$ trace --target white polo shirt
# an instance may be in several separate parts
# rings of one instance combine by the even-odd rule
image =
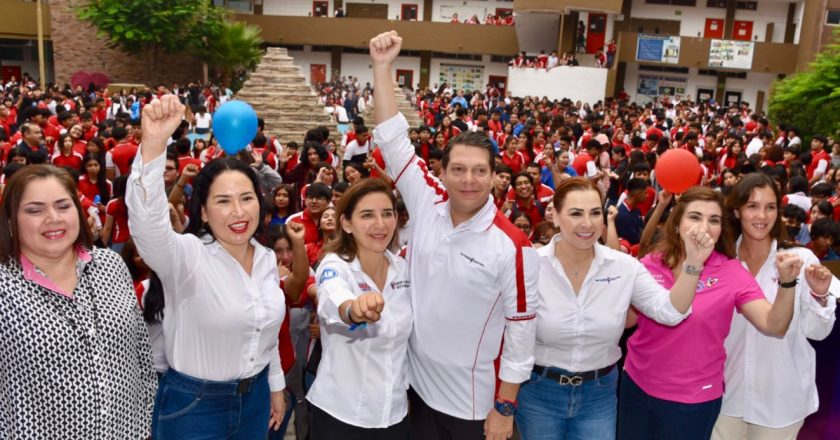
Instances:
[[[578,293],[574,293],[572,286],[562,266],[555,256],[556,243],[561,239],[559,234],[554,236],[551,242],[537,251],[540,257],[539,304],[537,315],[537,324],[535,357],[537,365],[560,368],[573,372],[583,372],[600,369],[616,363],[621,358],[621,350],[618,344],[624,330],[625,319],[630,305],[635,306],[646,315],[665,325],[675,325],[683,321],[690,313],[681,314],[671,303],[669,292],[658,283],[639,260],[599,244],[595,245],[594,251],[595,255]]]
[[[409,265],[414,326],[409,343],[410,383],[423,401],[433,409],[461,419],[482,421],[493,407],[497,378],[510,383],[521,383],[529,378],[534,362],[533,356],[538,276],[538,257],[524,234],[510,223],[496,208],[491,197],[474,217],[454,228],[449,210],[448,195],[441,183],[429,172],[424,161],[417,157],[407,135],[408,124],[401,113],[375,127],[375,143],[380,146],[389,173],[405,201],[413,225],[407,251]],[[493,362],[500,358],[498,371]]]
[[[794,253],[803,259],[804,263],[800,272],[795,293],[794,313],[787,332],[782,339],[761,334],[741,313],[736,313],[731,323],[731,330],[724,343],[727,354],[724,372],[726,386],[720,414],[741,418],[746,422],[770,428],[782,428],[800,421],[817,410],[819,405],[816,383],[816,365],[815,352],[808,339],[823,340],[829,335],[835,323],[836,302],[832,296],[828,298],[827,307],[822,307],[810,294],[810,289],[804,275],[805,268],[820,262],[811,251],[803,247],[795,247],[778,251]],[[767,259],[755,277],[768,301],[774,302],[778,291],[778,274],[775,265],[778,244],[774,241]],[[835,296],[840,294],[840,283],[835,277],[828,290]],[[742,242],[740,237],[735,248]]]
[[[359,144],[357,140],[354,140],[348,143],[345,149],[343,160],[350,161],[354,156],[363,155],[367,155],[370,150],[371,140],[369,139],[363,144]]]
[[[407,396],[408,380],[407,346],[412,324],[412,315],[409,294],[408,265],[403,259],[386,251],[389,266],[383,296],[385,304],[380,320],[352,330],[341,319],[339,307],[345,301],[352,300],[365,293],[377,291],[376,284],[362,271],[358,257],[348,263],[335,254],[327,254],[319,265],[316,275],[319,300],[318,311],[323,352],[316,379],[306,398],[311,403],[344,423],[363,428],[386,428],[402,421],[407,414],[408,406]]]

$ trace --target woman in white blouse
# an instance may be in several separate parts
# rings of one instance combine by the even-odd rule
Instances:
[[[837,288],[830,273],[806,247],[789,246],[779,211],[781,204],[780,195],[772,179],[761,173],[752,173],[741,179],[734,187],[727,200],[727,208],[732,210],[737,221],[734,228],[741,233],[736,246],[737,256],[756,279],[768,301],[774,302],[779,288],[774,262],[778,250],[796,254],[804,261],[795,289],[796,299],[793,317],[784,338],[769,337],[761,333],[740,314],[734,316],[725,344],[727,355],[724,373],[726,386],[720,414],[714,428],[713,439],[742,439],[746,440],[769,439],[795,439],[807,416],[817,411],[819,403],[815,379],[816,369],[815,352],[807,339],[822,340],[829,335],[834,326]]]
[[[211,114],[207,112],[206,107],[202,105],[198,107],[198,108],[193,120],[195,128],[195,132],[198,134],[204,134],[209,132],[211,128],[212,120]]]
[[[619,342],[631,304],[661,324],[674,326],[688,316],[702,264],[713,250],[714,240],[705,232],[693,226],[686,241],[686,264],[670,293],[660,286],[639,261],[629,255],[611,249],[598,243],[604,223],[603,196],[596,184],[582,177],[574,177],[561,182],[553,196],[554,224],[560,231],[548,245],[538,250],[540,257],[539,303],[534,367],[530,380],[523,384],[518,395],[519,406],[515,419],[524,440],[565,438],[602,440],[615,438],[617,411],[617,362],[621,356]]]
[[[163,179],[166,143],[181,121],[185,108],[174,95],[166,95],[144,107],[142,116],[143,142],[132,167],[126,197],[132,234],[140,254],[148,266],[158,274],[163,286],[165,301],[163,328],[166,358],[171,367],[161,379],[153,417],[153,437],[157,440],[192,438],[258,439],[267,437],[269,425],[279,428],[284,412],[284,378],[278,351],[278,332],[284,316],[284,298],[273,252],[257,243],[253,237],[261,228],[264,209],[255,172],[242,162],[230,157],[211,161],[194,180],[190,212],[191,221],[185,235],[175,234],[170,224]]]
[[[397,223],[396,200],[390,187],[383,180],[370,178],[356,183],[342,196],[338,206],[341,226],[338,238],[327,243],[316,275],[323,355],[315,381],[307,396],[311,404],[310,433],[312,440],[353,439],[395,440],[408,438],[407,360],[408,340],[412,327],[412,322],[407,263],[387,250],[397,239],[395,232]]]

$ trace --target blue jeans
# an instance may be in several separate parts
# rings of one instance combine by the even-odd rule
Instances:
[[[270,394],[268,382],[268,367],[254,377],[249,392],[239,393],[237,381],[216,382],[194,378],[170,369],[162,376],[156,397],[152,425],[153,439],[158,440],[182,439],[199,440],[223,439],[240,440],[265,439],[267,435],[270,410]]]
[[[706,440],[710,438],[721,408],[722,398],[706,402],[690,404],[659,399],[648,394],[643,390],[624,371],[621,380],[619,411],[618,436],[620,440],[664,440],[669,439],[692,440]]]
[[[604,376],[577,386],[563,385],[556,381],[545,377],[545,372],[541,375],[532,372],[530,379],[521,386],[518,396],[519,405],[515,418],[522,440],[610,440],[615,438],[617,406],[617,389],[618,367]],[[568,375],[574,374],[558,368],[549,368],[549,370]]]

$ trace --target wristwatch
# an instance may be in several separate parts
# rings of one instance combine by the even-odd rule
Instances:
[[[494,407],[497,412],[504,416],[512,416],[516,414],[517,408],[517,402],[503,399],[497,398],[494,403]]]
[[[683,266],[683,270],[686,274],[691,275],[699,275],[701,274],[704,267],[702,265],[700,266],[693,266],[686,263],[684,263]]]

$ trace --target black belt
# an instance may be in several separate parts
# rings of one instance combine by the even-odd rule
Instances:
[[[578,373],[570,373],[566,374],[555,371],[549,368],[538,365],[534,365],[533,372],[539,375],[558,382],[562,385],[568,385],[577,386],[590,381],[595,380],[610,373],[615,366],[614,364],[601,369]]]
[[[238,382],[237,389],[238,394],[247,394],[251,392],[252,386],[255,381],[256,376],[249,378],[243,379]]]

